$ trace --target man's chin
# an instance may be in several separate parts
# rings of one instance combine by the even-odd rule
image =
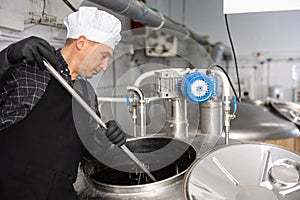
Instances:
[[[90,79],[95,75],[93,74],[86,74],[84,75],[80,75],[81,77],[86,79]]]

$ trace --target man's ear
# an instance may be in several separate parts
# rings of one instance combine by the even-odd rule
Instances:
[[[86,37],[82,35],[83,36],[79,36],[79,37],[76,41],[76,48],[80,50],[81,50],[87,45],[88,41]]]

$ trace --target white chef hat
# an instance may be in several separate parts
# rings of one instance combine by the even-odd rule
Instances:
[[[84,6],[79,8],[79,11],[70,14],[64,19],[64,23],[67,28],[67,38],[71,38],[76,39],[82,35],[86,36],[88,40],[89,40],[101,43],[111,47],[114,49],[115,45],[117,45],[121,39],[120,30],[121,32],[121,23],[119,19],[112,15],[104,11],[99,10],[95,7],[86,7]]]

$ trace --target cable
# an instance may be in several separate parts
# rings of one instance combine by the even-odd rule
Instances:
[[[228,74],[227,73],[224,68],[217,64],[214,64],[212,65],[207,69],[211,70],[209,69],[216,67],[222,70],[223,72],[226,76],[228,80],[233,91],[236,98],[237,98],[238,102],[240,102],[240,100],[237,95],[235,88],[234,88],[232,83],[230,79]]]
[[[63,0],[64,3],[74,12],[78,11],[77,10],[68,0]]]
[[[239,102],[240,102],[241,94],[241,92],[240,81],[238,68],[236,56],[234,47],[231,36],[230,32],[227,18],[227,14],[224,14],[225,18],[225,22],[228,35],[230,42],[231,47],[232,49],[233,55],[236,71],[237,78],[238,84],[239,97],[237,97],[236,93],[235,95]],[[225,71],[223,68],[222,69]],[[232,86],[231,82],[230,83]],[[227,76],[227,73],[226,74]]]

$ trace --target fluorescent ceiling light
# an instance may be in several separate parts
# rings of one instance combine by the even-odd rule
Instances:
[[[223,10],[224,14],[244,13],[257,12],[277,11],[298,10],[300,9],[300,0],[223,0]]]

